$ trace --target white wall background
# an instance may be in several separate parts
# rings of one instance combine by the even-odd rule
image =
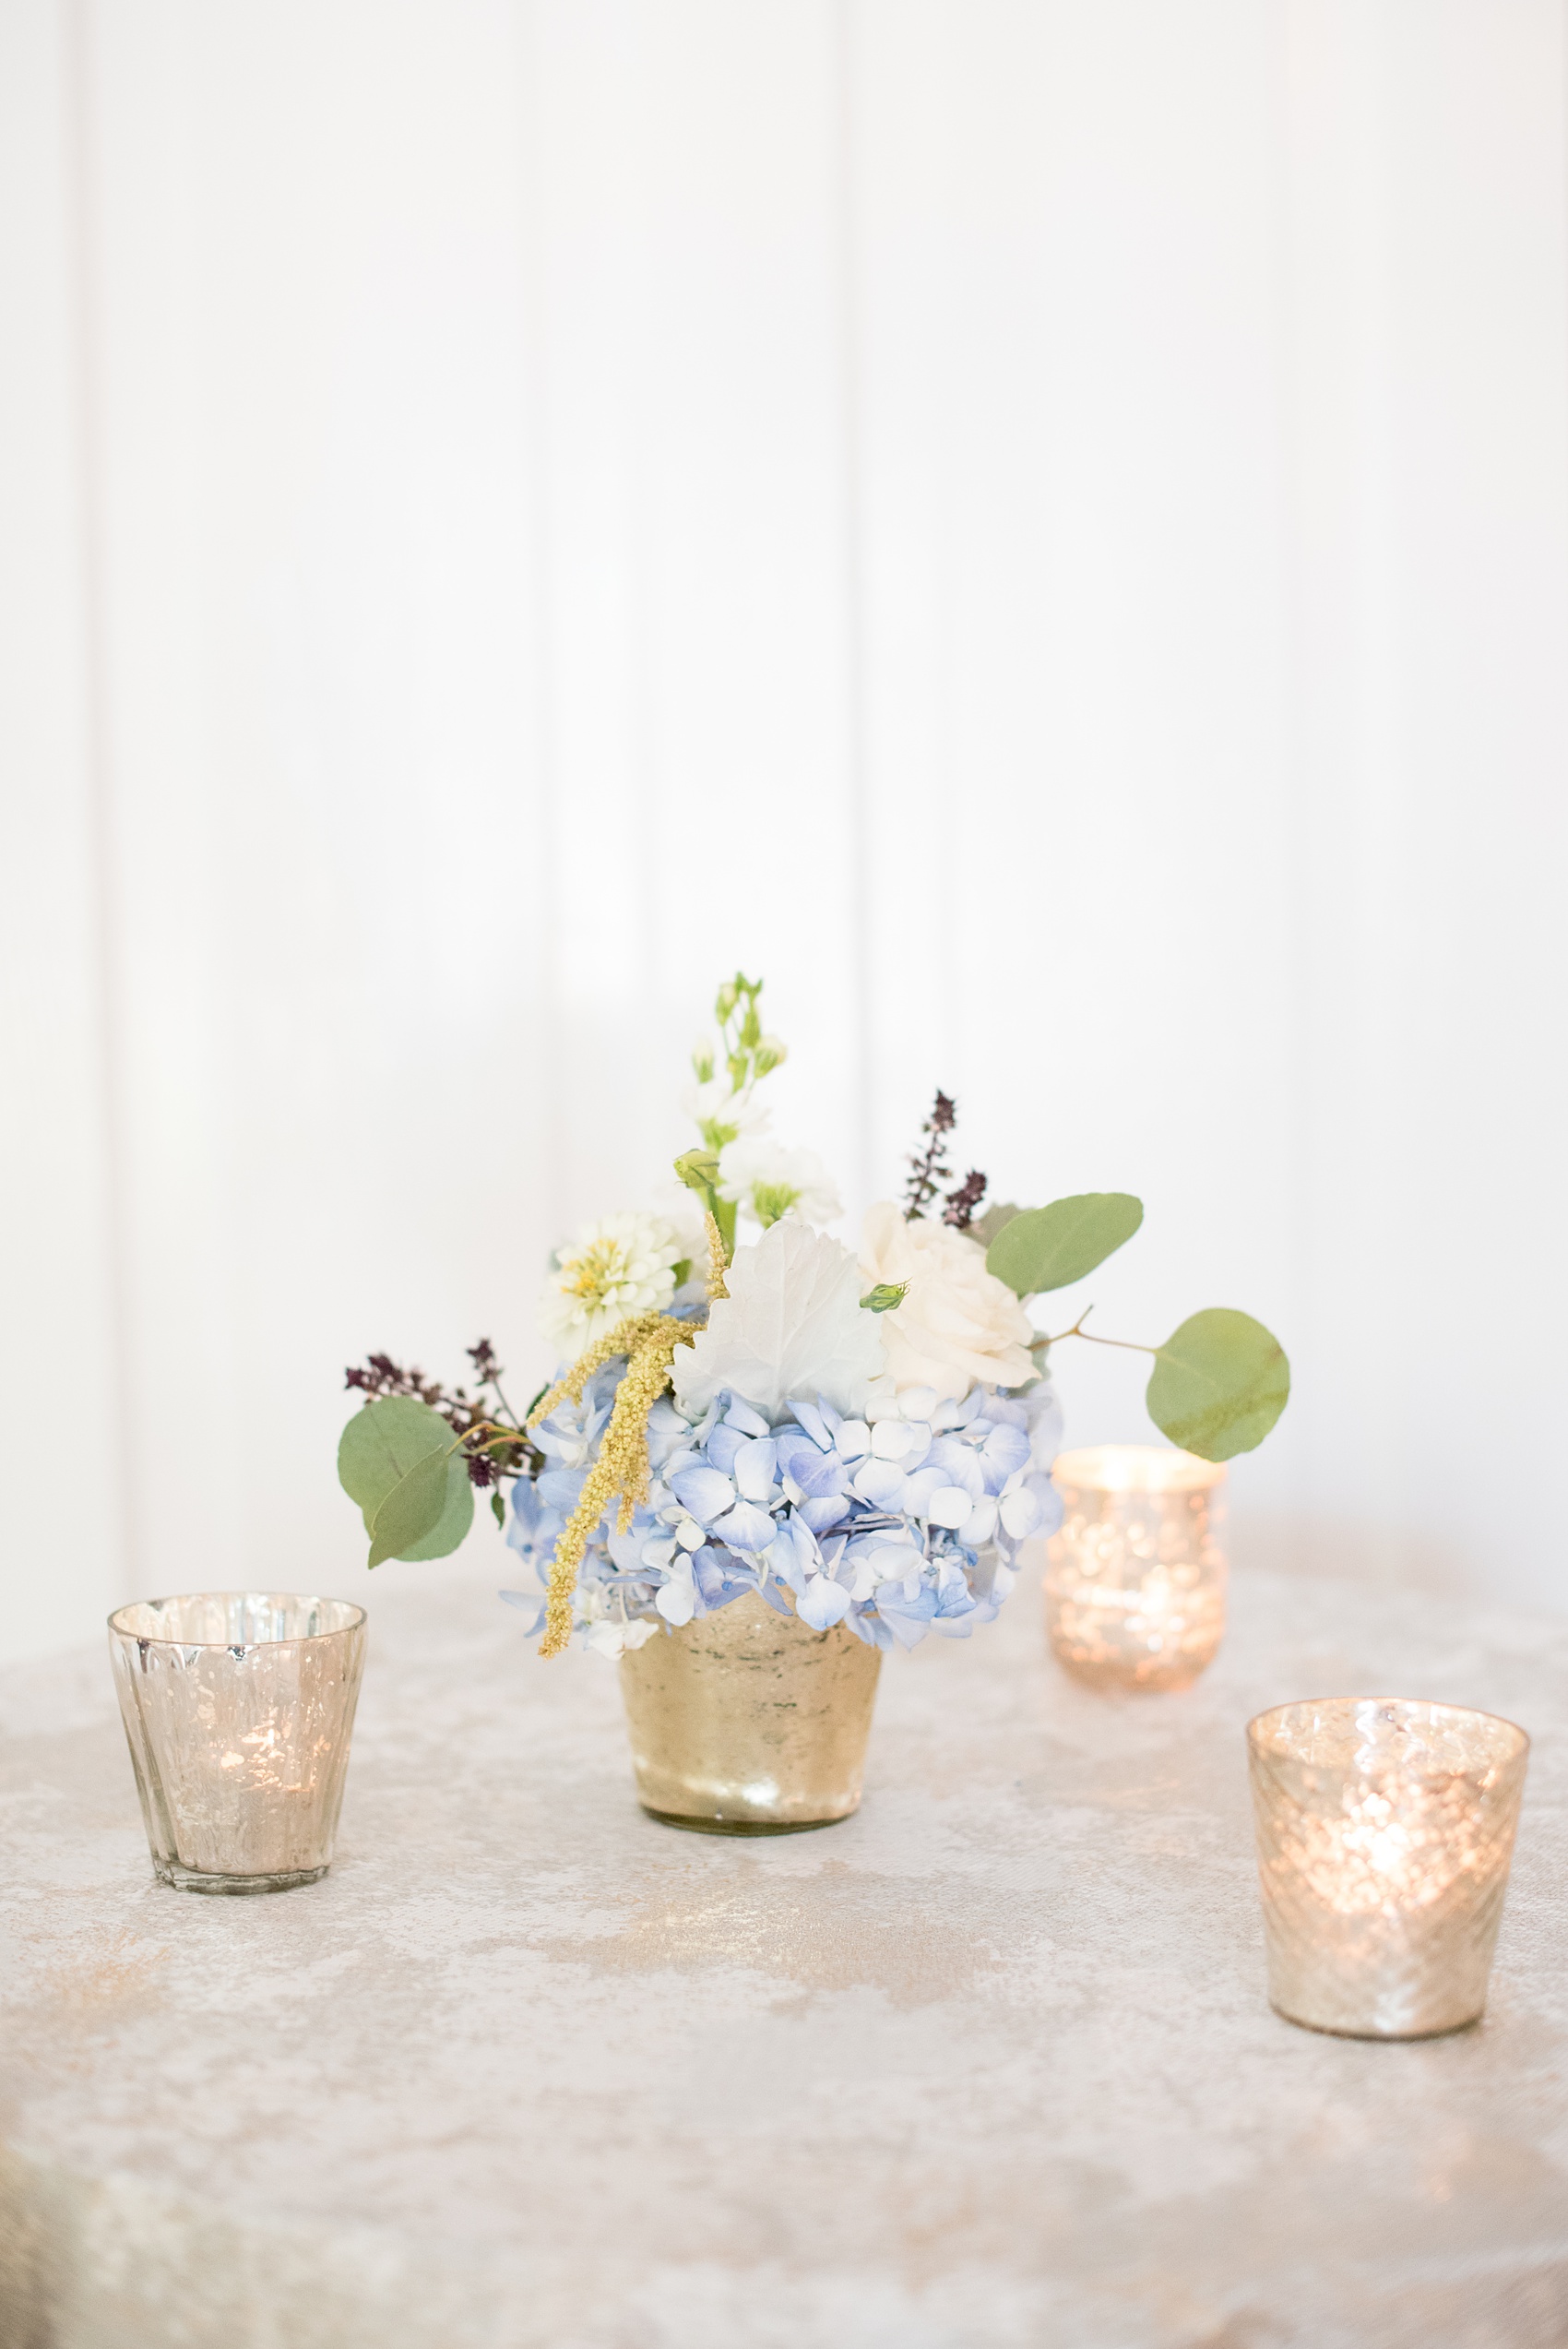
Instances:
[[[825,1150],[857,1204],[888,1188],[936,1081],[960,1096],[965,1150],[1009,1197],[1131,1186],[1148,1201],[1146,1234],[1093,1284],[1106,1329],[1155,1339],[1202,1303],[1245,1304],[1286,1338],[1298,1390],[1277,1437],[1234,1476],[1240,1556],[1568,1605],[1559,1466],[1568,1391],[1568,1141],[1560,1054],[1568,674],[1568,51],[1561,0],[0,0],[0,601],[5,1164],[0,1208],[0,1648],[19,1653],[84,1635],[125,1594],[248,1580],[360,1589],[363,1544],[333,1473],[343,1364],[381,1344],[449,1375],[483,1333],[528,1377],[542,1365],[530,1311],[544,1247],[571,1222],[644,1194],[687,1139],[673,1101],[717,976],[755,966],[793,1052],[783,1125]],[[1133,1360],[1081,1347],[1065,1373],[1078,1439],[1139,1432]]]

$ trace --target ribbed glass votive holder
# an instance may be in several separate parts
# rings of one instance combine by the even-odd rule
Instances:
[[[233,1894],[264,1893],[311,1882],[325,1875],[332,1857],[365,1651],[367,1617],[359,1606],[331,1598],[271,1592],[209,1592],[134,1603],[108,1618],[116,1686],[155,1872],[166,1884],[196,1891]]]
[[[1254,1718],[1247,1731],[1272,2003],[1286,2019],[1323,2032],[1390,2040],[1430,2036],[1461,2028],[1481,2015],[1503,1902],[1530,1742],[1522,1729],[1493,1715],[1433,1702],[1376,1699],[1337,1699],[1289,1704]]]
[[[1219,1541],[1226,1468],[1179,1450],[1151,1446],[1107,1445],[1060,1454],[1051,1472],[1064,1506],[1062,1526],[1050,1542],[1045,1586],[1049,1636],[1057,1660],[1075,1676],[1099,1688],[1175,1689],[1192,1683],[1212,1661],[1223,1636],[1226,1616],[1226,1558]]]

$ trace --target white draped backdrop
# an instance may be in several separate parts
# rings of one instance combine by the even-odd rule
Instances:
[[[646,1196],[686,1136],[674,1099],[719,974],[764,972],[771,1022],[791,1043],[779,1126],[822,1149],[856,1207],[889,1188],[937,1081],[960,1099],[963,1154],[1013,1198],[1124,1186],[1147,1201],[1146,1232],[1088,1287],[1108,1332],[1156,1339],[1202,1304],[1244,1305],[1289,1344],[1297,1394],[1277,1437],[1233,1476],[1237,1557],[1568,1605],[1562,1512],[1568,1294],[1562,1018],[1568,626],[1568,57],[1560,0],[0,0],[0,604],[5,1162],[0,1213],[3,1649],[88,1637],[118,1597],[212,1584],[362,1589],[362,1542],[332,1466],[345,1362],[381,1345],[450,1376],[482,1334],[529,1379],[544,1365],[531,1309],[545,1246],[575,1220]],[[1133,1437],[1143,1424],[1134,1357],[1063,1349],[1072,1437]]]

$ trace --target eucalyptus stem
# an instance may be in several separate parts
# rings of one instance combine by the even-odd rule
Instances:
[[[1042,1341],[1047,1350],[1068,1338],[1078,1337],[1086,1341],[1158,1355],[1159,1349],[1134,1341],[1123,1341],[1090,1332],[1081,1326],[1094,1308],[1092,1305],[1086,1307],[1076,1322],[1070,1329],[1052,1336],[1046,1336]]]

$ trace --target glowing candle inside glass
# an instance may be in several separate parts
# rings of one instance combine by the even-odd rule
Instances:
[[[1213,1660],[1225,1628],[1226,1559],[1219,1540],[1226,1469],[1179,1450],[1146,1446],[1101,1446],[1063,1453],[1052,1474],[1063,1500],[1063,1521],[1049,1545],[1046,1592],[1049,1634],[1056,1657],[1072,1675],[1098,1687],[1173,1689],[1191,1684]]]
[[[315,1595],[248,1592],[194,1593],[131,1604],[110,1616],[111,1658],[156,1875],[170,1886],[199,1892],[255,1894],[314,1882],[326,1874],[332,1857],[366,1645],[366,1613],[354,1604]]]
[[[1289,1704],[1255,1718],[1247,1731],[1272,2002],[1285,2018],[1324,2032],[1375,2038],[1422,2037],[1461,2028],[1481,2015],[1504,1896],[1530,1741],[1516,1725],[1489,1714],[1427,1701],[1340,1699]]]

